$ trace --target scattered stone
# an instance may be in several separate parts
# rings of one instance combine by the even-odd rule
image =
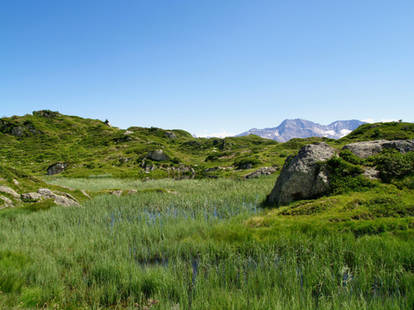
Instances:
[[[19,137],[23,137],[25,134],[25,128],[22,126],[16,126],[11,129],[11,134],[14,136]]]
[[[47,199],[49,199],[54,198],[55,194],[49,189],[46,189],[42,188],[38,190],[38,193],[43,197]]]
[[[168,161],[169,159],[168,155],[165,154],[163,150],[156,150],[149,152],[147,157],[152,160],[157,161]]]
[[[32,193],[25,193],[21,194],[21,200],[24,202],[37,202],[41,200],[42,199],[42,195],[38,193],[34,192],[30,192]]]
[[[75,201],[64,196],[55,195],[54,201],[57,205],[64,206],[68,206],[66,207],[73,206],[77,206],[79,205],[78,202]]]
[[[15,179],[13,179],[12,182],[17,186],[19,186],[20,183]]]
[[[127,191],[128,196],[129,195],[134,194],[136,194],[138,191],[134,189],[131,189]]]
[[[57,205],[66,206],[78,206],[79,204],[72,196],[64,192],[64,196],[60,195],[58,195],[50,190],[51,189],[39,189],[38,192],[42,197],[42,198],[49,199],[53,199],[54,201]]]
[[[7,207],[13,207],[13,203],[12,200],[4,196],[0,195],[0,200],[2,200],[6,208]]]
[[[344,146],[343,149],[347,149],[351,151],[355,155],[362,158],[367,158],[374,155],[381,153],[385,149],[394,149],[402,153],[411,152],[409,151],[414,151],[414,140],[394,140],[390,141],[386,140],[377,140],[373,141],[368,141],[352,143]]]
[[[66,163],[55,163],[47,168],[47,174],[49,175],[53,175],[58,174],[64,171],[68,166],[68,164]]]
[[[89,194],[84,190],[81,190],[81,193],[86,197],[90,199],[91,198]]]
[[[264,167],[255,171],[244,176],[244,178],[249,179],[253,178],[257,178],[263,175],[270,175],[276,172],[279,169],[276,167]]]
[[[166,135],[169,139],[176,139],[177,137],[174,132],[170,131],[168,131],[167,130]]]
[[[335,150],[325,143],[317,143],[304,146],[295,157],[290,156],[286,160],[279,177],[271,193],[267,198],[267,202],[278,205],[285,205],[295,200],[308,199],[320,196],[328,192],[330,188],[327,172],[322,170],[318,163],[329,159],[335,156]]]
[[[121,190],[113,190],[115,191],[111,191],[110,194],[120,197],[122,195],[123,191]]]
[[[12,196],[17,199],[21,197],[20,196],[16,191],[9,187],[5,186],[0,186],[0,192],[8,194]]]
[[[366,177],[371,180],[378,180],[379,178],[379,171],[372,167],[365,167],[364,171],[362,175]]]

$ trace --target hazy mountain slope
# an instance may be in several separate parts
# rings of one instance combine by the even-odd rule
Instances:
[[[257,129],[255,128],[240,134],[237,136],[244,136],[253,134],[265,138],[274,140],[280,142],[285,142],[294,138],[325,137],[335,139],[341,138],[354,130],[364,123],[364,122],[357,120],[336,121],[328,125],[322,125],[309,121],[300,119],[284,120],[279,126],[272,128]]]

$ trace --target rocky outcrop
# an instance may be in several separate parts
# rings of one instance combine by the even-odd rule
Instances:
[[[386,140],[376,140],[374,141],[367,141],[352,143],[345,146],[343,148],[351,151],[355,155],[362,158],[367,158],[374,155],[381,153],[385,149],[394,149],[402,153],[405,153],[410,151],[414,151],[414,140],[394,140],[390,141]]]
[[[244,176],[244,178],[249,179],[253,178],[257,178],[264,175],[270,175],[274,173],[278,170],[277,167],[264,167],[255,171]]]
[[[9,187],[5,186],[0,186],[0,192],[3,193],[10,195],[15,198],[19,199],[20,197],[20,196],[16,191]]]
[[[79,205],[77,201],[76,201],[74,197],[66,193],[60,193],[58,194],[53,192],[49,189],[42,188],[44,189],[38,189],[38,194],[40,194],[42,198],[47,199],[53,199],[56,204],[62,206],[75,206]]]
[[[166,131],[166,133],[165,133],[167,137],[168,138],[173,140],[177,138],[176,134],[174,132],[170,131]]]
[[[163,150],[156,150],[149,152],[147,157],[152,160],[157,161],[168,161],[169,159],[168,155],[165,154]]]
[[[59,116],[59,113],[54,111],[48,110],[42,110],[38,111],[33,111],[33,115],[38,117],[51,118],[55,118]]]
[[[49,175],[53,175],[58,174],[64,171],[68,166],[68,164],[66,163],[55,163],[47,168],[47,174]]]
[[[42,199],[42,195],[38,193],[34,192],[30,192],[32,193],[25,193],[21,194],[21,200],[24,202],[37,202],[41,200]]]
[[[270,194],[267,198],[268,203],[279,205],[285,205],[295,200],[308,199],[320,196],[328,192],[330,188],[327,172],[322,169],[319,163],[327,160],[335,156],[335,150],[331,147],[324,143],[318,143],[304,146],[295,157],[288,157],[285,163],[275,186]]]
[[[366,167],[365,166],[364,171],[362,174],[363,176],[371,180],[378,180],[380,177],[380,172],[374,168],[372,167]]]
[[[8,209],[8,207],[12,207],[14,206],[12,200],[4,196],[0,195],[0,209],[7,207]]]

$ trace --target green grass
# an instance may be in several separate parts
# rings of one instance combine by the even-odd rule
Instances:
[[[81,208],[52,208],[36,212],[15,214],[0,212],[0,307],[7,309],[39,308],[62,309],[412,309],[414,302],[414,279],[413,204],[413,190],[399,189],[393,185],[381,185],[364,192],[326,197],[317,200],[297,202],[290,206],[271,210],[260,210],[259,206],[274,184],[275,177],[266,177],[255,180],[241,181],[228,179],[208,180],[161,180],[145,182],[104,178],[100,179],[75,179],[55,178],[47,180],[57,185],[86,189],[92,192],[116,188],[142,190],[136,194],[118,197],[107,195],[98,196],[84,203]]]

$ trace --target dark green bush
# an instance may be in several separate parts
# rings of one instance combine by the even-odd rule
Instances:
[[[410,152],[405,154],[401,154],[400,152],[393,150],[386,150],[374,158],[374,163],[379,171],[381,180],[388,183],[395,179],[401,179],[407,176],[414,174],[414,152]]]
[[[339,156],[346,161],[352,164],[356,165],[360,165],[364,163],[364,160],[360,158],[355,155],[348,149],[345,149],[340,152]]]
[[[355,191],[363,191],[373,187],[373,183],[368,180],[361,175],[363,170],[360,166],[352,164],[346,161],[341,158],[333,158],[324,163],[325,167],[322,166],[321,169],[327,169],[332,194],[337,194]]]
[[[233,165],[238,169],[248,169],[253,168],[259,165],[262,162],[257,158],[252,157],[248,157],[246,158],[242,158],[236,159]]]

